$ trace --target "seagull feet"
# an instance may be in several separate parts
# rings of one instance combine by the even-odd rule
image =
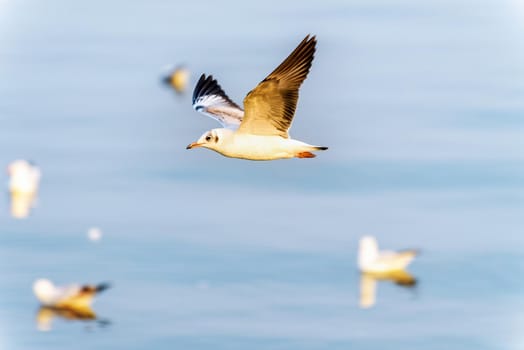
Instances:
[[[300,152],[295,155],[298,158],[312,158],[316,157],[315,154],[305,151],[307,152]]]

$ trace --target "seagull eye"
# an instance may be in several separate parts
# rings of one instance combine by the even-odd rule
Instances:
[[[210,141],[211,140],[211,136],[209,135],[207,135],[205,139],[206,141]]]

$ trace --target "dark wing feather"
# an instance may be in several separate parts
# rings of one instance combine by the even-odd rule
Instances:
[[[225,128],[238,128],[244,115],[244,111],[228,97],[215,79],[211,75],[207,77],[203,73],[193,91],[193,108],[198,111],[220,122]]]
[[[306,78],[313,61],[316,43],[316,37],[308,35],[286,59],[254,89],[248,93],[244,100],[245,116],[237,132],[261,135],[278,135],[286,138],[294,116],[299,94],[299,89],[302,83]]]

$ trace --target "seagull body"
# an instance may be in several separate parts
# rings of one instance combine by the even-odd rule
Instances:
[[[202,75],[195,88],[193,96],[193,107],[200,112],[219,121],[224,127],[211,130],[203,134],[197,141],[190,144],[187,149],[203,147],[213,150],[227,157],[251,160],[270,160],[290,158],[314,158],[313,151],[326,150],[327,147],[315,146],[290,138],[288,132],[293,119],[298,99],[298,92],[302,83],[306,78],[313,60],[316,42],[316,38],[307,36],[285,60],[253,90],[247,94],[244,100],[245,111],[236,104],[227,96],[218,83],[213,77]]]
[[[16,160],[9,164],[7,168],[7,172],[9,176],[9,181],[8,185],[9,191],[13,194],[35,194],[38,189],[41,176],[40,169],[35,165],[25,160]]]
[[[402,271],[410,264],[418,253],[416,250],[406,250],[397,252],[391,251],[379,251],[377,242],[375,238],[371,236],[365,236],[361,238],[359,245],[358,260],[358,265],[361,272],[375,274],[379,275]]]
[[[89,309],[95,295],[102,291],[108,289],[109,285],[105,283],[97,285],[84,285],[74,284],[66,286],[56,286],[50,281],[46,279],[38,279],[33,285],[33,292],[42,305],[42,306],[77,310]]]
[[[290,158],[296,157],[301,158],[311,158],[315,156],[310,151],[322,149],[316,146],[313,146],[297,140],[285,138],[278,136],[267,136],[236,133],[229,129],[214,129],[210,131],[210,136],[218,140],[206,147],[213,150],[227,157],[251,160],[272,160]],[[209,135],[205,134],[197,143],[203,143]]]

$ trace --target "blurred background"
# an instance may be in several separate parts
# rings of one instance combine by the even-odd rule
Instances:
[[[5,190],[0,205],[0,349],[10,349],[246,349],[521,349],[524,345],[524,279],[524,210],[524,3],[518,0],[370,1],[327,0],[320,2],[290,1],[131,1],[0,0],[0,167],[20,158],[33,160],[43,172],[38,196],[27,215],[12,216],[6,175],[1,175]],[[191,110],[191,90],[201,73],[213,74],[231,98],[241,105],[244,95],[277,66],[309,32],[318,36],[317,52],[308,78],[303,85],[291,136],[307,142],[331,147],[314,159],[256,162],[229,159],[205,149],[186,151],[185,146],[218,123]],[[34,279],[45,276],[58,283],[111,281],[114,285],[93,306],[101,322],[56,318],[48,332],[39,331],[36,322],[39,304],[30,290]],[[356,263],[358,240],[364,234],[377,236],[380,245],[390,249],[417,248],[423,252],[409,269],[419,283],[410,289],[384,280],[378,283],[373,307],[360,307],[360,277]],[[161,82],[167,65],[184,64],[191,73],[186,94],[176,94]],[[93,242],[86,234],[91,227],[100,227],[101,239]]]

